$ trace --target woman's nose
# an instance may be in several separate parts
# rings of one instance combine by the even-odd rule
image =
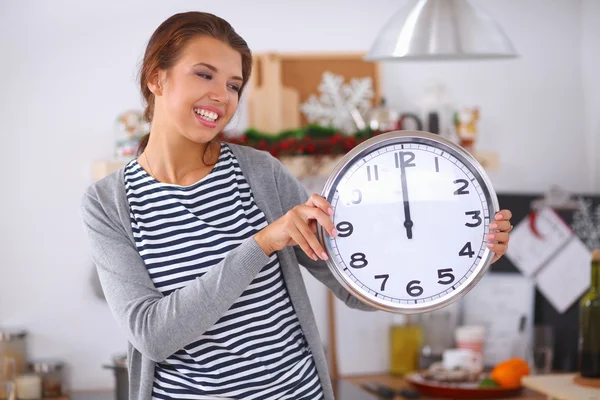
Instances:
[[[227,98],[227,89],[226,85],[214,84],[209,93],[209,99],[210,99],[216,102],[222,103],[226,102]]]

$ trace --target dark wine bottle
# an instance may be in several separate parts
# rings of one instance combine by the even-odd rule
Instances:
[[[587,378],[600,378],[600,249],[596,249],[592,253],[590,288],[582,298],[580,302],[579,357],[579,367],[581,376]]]

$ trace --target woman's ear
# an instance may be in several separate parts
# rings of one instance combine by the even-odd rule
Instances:
[[[161,96],[163,91],[164,81],[164,72],[160,70],[157,70],[150,78],[147,85],[150,91],[156,96]]]

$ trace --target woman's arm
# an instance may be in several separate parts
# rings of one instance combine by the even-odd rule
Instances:
[[[159,362],[196,340],[222,316],[240,296],[264,265],[268,264],[269,258],[251,236],[235,249],[229,252],[223,261],[189,284],[165,297],[155,288],[144,263],[135,246],[124,229],[116,211],[108,209],[99,201],[96,193],[91,189],[84,197],[81,207],[82,216],[89,243],[92,258],[97,268],[104,293],[110,309],[136,349],[154,361]]]

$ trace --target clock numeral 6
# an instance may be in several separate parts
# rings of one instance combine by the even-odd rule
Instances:
[[[475,227],[479,226],[482,222],[482,219],[480,215],[482,211],[477,210],[475,211],[469,211],[465,212],[465,215],[469,216],[469,215],[477,222],[471,223],[468,222],[464,224],[468,227]]]
[[[475,253],[472,249],[471,244],[471,242],[467,242],[457,255],[462,256],[467,256],[470,258],[472,258]]]
[[[469,194],[469,191],[465,189],[467,188],[469,184],[468,180],[464,179],[458,179],[453,182],[455,185],[456,183],[463,185],[457,189],[454,193],[454,195],[458,195]]]
[[[383,279],[380,289],[381,291],[385,291],[385,286],[387,281],[389,277],[389,274],[385,274],[381,275],[376,275],[375,274],[374,279]]]
[[[418,285],[422,282],[418,280],[411,280],[407,285],[406,289],[408,294],[413,297],[417,297],[423,294],[423,288]]]
[[[438,274],[438,279],[439,277],[438,283],[447,285],[453,283],[455,280],[455,276],[452,274],[453,270],[452,268],[448,268],[444,269],[437,270]]]
[[[366,255],[363,253],[355,253],[351,255],[350,267],[357,269],[360,269],[365,267],[368,265],[368,261],[366,259]]]
[[[339,223],[335,226],[338,232],[338,237],[346,237],[350,236],[353,232],[353,225],[346,221],[344,221]]]

